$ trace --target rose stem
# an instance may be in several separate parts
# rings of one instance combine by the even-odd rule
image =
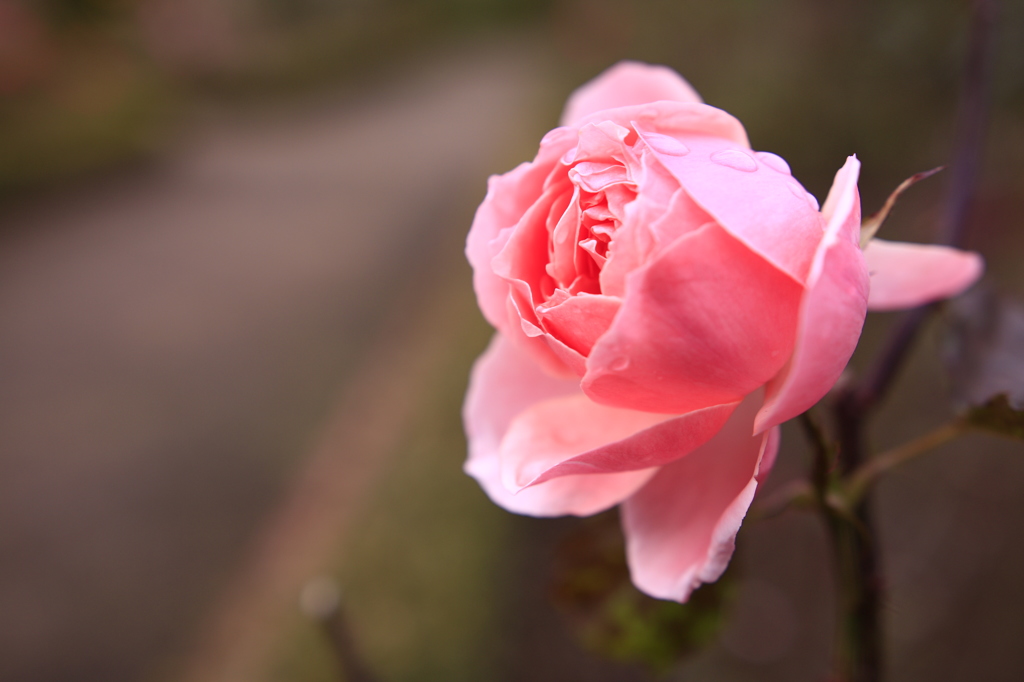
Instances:
[[[858,519],[850,517],[849,511],[841,512],[837,505],[829,503],[833,478],[832,465],[834,461],[835,449],[824,430],[808,411],[801,415],[800,423],[812,446],[813,456],[811,471],[811,479],[816,507],[824,520],[838,570],[840,624],[837,633],[836,668],[842,680],[855,679],[856,662],[862,658],[863,635],[856,620],[858,604],[863,600],[863,589],[858,574],[860,569],[851,543],[855,541],[855,535],[865,532]]]
[[[859,527],[843,524],[842,532],[831,533],[840,561],[840,577],[846,648],[843,673],[843,682],[878,682],[882,675],[881,612],[883,585],[869,500],[866,495],[853,510]],[[973,0],[970,39],[957,119],[956,140],[944,218],[938,241],[955,246],[962,245],[966,237],[969,212],[975,192],[987,124],[993,37],[998,0]],[[923,324],[938,307],[934,304],[908,311],[898,322],[884,346],[859,383],[852,382],[839,392],[834,408],[840,446],[838,462],[839,474],[845,477],[857,469],[865,460],[864,429],[868,417],[889,389]],[[834,524],[835,515],[826,516],[830,527]]]

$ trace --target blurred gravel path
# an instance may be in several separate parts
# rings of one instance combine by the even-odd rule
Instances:
[[[180,654],[252,541],[253,533],[313,445],[338,391],[357,366],[373,362],[374,337],[402,335],[403,306],[415,306],[436,276],[435,259],[455,263],[468,209],[483,193],[483,179],[527,124],[537,77],[525,50],[499,46],[435,60],[359,99],[341,98],[260,117],[226,115],[205,126],[160,164],[125,177],[48,195],[0,213],[0,434],[0,679],[24,682],[152,679],[171,656]],[[375,465],[371,448],[347,453],[354,471]],[[382,428],[368,416],[361,428]]]

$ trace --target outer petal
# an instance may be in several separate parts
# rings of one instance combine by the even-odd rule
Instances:
[[[513,512],[538,516],[555,516],[568,514],[589,515],[613,506],[630,495],[653,475],[653,470],[623,473],[565,476],[514,494],[501,483],[500,456],[501,443],[515,417],[536,403],[561,396],[581,395],[578,382],[553,377],[543,371],[529,355],[498,334],[473,368],[463,414],[470,454],[465,466],[466,472],[475,478],[495,503]]]
[[[730,233],[796,281],[803,283],[821,235],[822,224],[816,201],[789,173],[786,163],[773,155],[746,151],[730,140],[704,137],[687,139],[688,154],[666,153],[657,139],[639,129],[640,134],[658,160],[671,172],[694,201]]]
[[[621,61],[579,88],[569,97],[561,118],[562,125],[573,125],[585,116],[602,110],[663,100],[700,103],[701,99],[695,90],[677,73],[668,67],[645,64],[633,61]]]
[[[712,222],[678,239],[649,264],[629,276],[623,305],[608,331],[594,346],[588,359],[582,388],[592,399],[603,404],[654,412],[684,414],[707,407],[738,401],[761,386],[781,369],[792,351],[802,287]]]
[[[903,243],[872,239],[864,250],[864,256],[870,276],[869,310],[891,310],[913,307],[959,294],[979,279],[984,269],[984,262],[980,255],[944,246]]]
[[[725,569],[733,552],[735,537],[763,474],[759,469],[759,463],[773,461],[778,443],[777,432],[751,436],[752,422],[760,402],[759,395],[747,399],[736,411],[720,433],[700,448],[661,469],[658,474],[623,505],[622,516],[627,542],[627,556],[634,585],[654,597],[684,602],[699,584],[716,580]]]
[[[792,357],[784,370],[768,384],[766,401],[755,422],[755,430],[759,432],[796,416],[815,404],[834,384],[845,367],[858,342],[867,309],[868,278],[863,256],[859,248],[860,207],[857,186],[860,162],[852,155],[837,175],[825,205],[827,228],[815,255],[801,306],[797,338]]]
[[[610,121],[622,126],[654,133],[673,138],[684,143],[683,148],[670,144],[661,146],[671,152],[681,152],[696,136],[706,136],[728,140],[743,148],[749,148],[749,143],[745,130],[739,120],[724,111],[705,104],[670,101],[659,101],[604,110],[587,115],[575,123],[574,127],[581,128],[587,124]]]
[[[739,403],[719,405],[676,417],[660,414],[615,408],[597,404],[581,394],[552,399],[536,404],[519,415],[512,423],[501,444],[503,479],[507,488],[517,490],[566,475],[636,471],[666,464],[685,455],[704,443],[720,430]]]

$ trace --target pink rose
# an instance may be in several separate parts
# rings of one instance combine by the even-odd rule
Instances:
[[[496,503],[514,512],[540,516],[593,514],[620,503],[634,584],[653,596],[684,601],[699,583],[716,580],[730,559],[737,530],[778,449],[778,424],[807,410],[833,386],[856,346],[867,309],[907,307],[961,292],[981,274],[980,258],[953,249],[873,241],[866,251],[860,250],[859,162],[851,156],[838,174],[823,207],[792,177],[785,161],[772,153],[751,151],[743,126],[729,114],[707,105],[680,76],[666,68],[624,61],[573,93],[561,125],[544,136],[535,160],[491,180],[468,237],[467,248],[480,308],[499,333],[474,368],[464,410],[470,453],[466,468]]]

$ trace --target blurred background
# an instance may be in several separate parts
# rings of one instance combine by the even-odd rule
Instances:
[[[570,90],[623,57],[668,64],[684,74],[706,99],[743,120],[755,148],[779,153],[820,200],[848,153],[861,157],[863,207],[872,212],[904,177],[950,161],[958,89],[967,40],[968,6],[962,0],[719,0],[120,0],[0,0],[0,679],[13,682],[104,681],[324,681],[342,679],[326,636],[299,608],[331,584],[339,584],[349,628],[368,665],[385,681],[824,680],[835,617],[829,557],[818,520],[799,511],[743,526],[721,627],[659,679],[635,662],[608,663],[579,643],[596,639],[556,570],[590,532],[614,526],[614,515],[591,521],[522,519],[494,507],[460,468],[466,450],[458,414],[469,368],[491,333],[475,308],[461,246],[488,176],[530,158]],[[889,595],[885,606],[891,680],[1024,680],[1024,446],[978,434],[891,473],[875,495]],[[999,25],[990,129],[969,244],[987,257],[989,281],[1024,299],[1024,6],[1005,1]],[[932,324],[873,428],[873,445],[891,447],[942,423],[951,415],[941,366],[942,326]],[[907,193],[884,228],[888,238],[931,241],[947,180],[940,175]],[[788,426],[770,490],[803,473],[808,458],[801,434]],[[642,631],[637,642],[595,645],[621,658],[666,657]],[[873,314],[853,367],[863,366],[894,317]],[[611,630],[636,634],[625,616]]]

